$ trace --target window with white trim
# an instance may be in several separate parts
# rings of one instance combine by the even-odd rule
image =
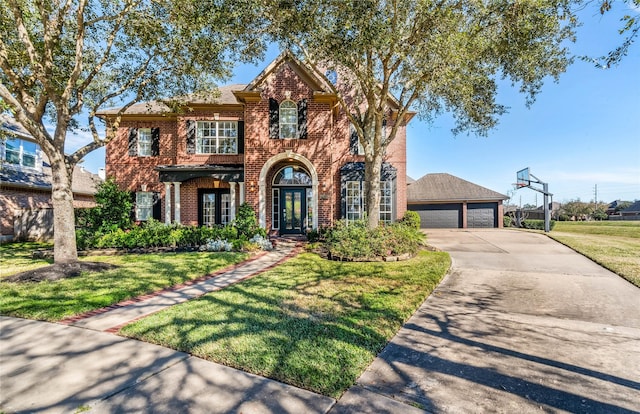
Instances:
[[[354,221],[363,218],[363,204],[364,196],[362,190],[361,181],[346,181],[346,217],[347,221]]]
[[[16,139],[8,139],[2,142],[4,149],[3,159],[6,163],[29,168],[36,168],[38,149],[38,145],[33,142],[15,138]]]
[[[354,221],[364,218],[366,211],[366,200],[365,196],[366,186],[366,182],[360,181],[346,181],[346,217],[347,221]],[[392,223],[393,219],[393,206],[392,181],[380,181],[380,211],[379,216],[381,222],[388,223]]]
[[[137,131],[138,136],[137,139],[137,156],[152,156],[152,133],[151,128],[139,128]]]
[[[238,136],[238,126],[236,121],[198,121],[196,131],[196,154],[237,154]]]
[[[231,220],[230,221],[231,201],[231,197],[230,193],[225,193],[221,194],[221,224],[225,225],[229,223]]]
[[[153,217],[153,198],[154,200],[153,192],[136,192],[136,221],[146,221]]]
[[[392,181],[381,181],[380,184],[380,221],[388,224],[392,222]]]
[[[290,100],[285,100],[280,104],[279,111],[279,130],[280,138],[282,139],[297,138],[298,122],[298,111],[297,104]]]

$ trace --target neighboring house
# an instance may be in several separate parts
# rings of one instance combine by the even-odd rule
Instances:
[[[1,129],[0,148],[0,241],[10,241],[16,239],[43,240],[51,239],[53,235],[53,226],[51,194],[51,169],[44,154],[27,131],[11,117],[5,114],[0,114]],[[79,208],[95,206],[94,196],[99,177],[77,166],[73,173],[73,181],[74,207]]]
[[[407,187],[408,209],[419,213],[421,220],[421,227],[426,228],[503,228],[503,200],[509,199],[507,196],[446,173],[436,173],[425,175]]]
[[[620,211],[620,216],[625,220],[640,220],[640,200],[636,201],[628,207]]]
[[[290,53],[285,51],[248,85],[220,86],[218,94],[209,96],[189,96],[180,99],[187,104],[179,111],[172,111],[162,100],[132,105],[124,114],[116,137],[106,146],[106,174],[135,195],[135,215],[139,222],[154,218],[166,222],[208,226],[228,223],[233,220],[240,204],[247,202],[256,211],[260,225],[272,234],[302,234],[310,229],[331,225],[338,218],[357,219],[364,216],[364,156],[347,118],[327,84]],[[395,140],[388,146],[382,173],[381,220],[390,222],[402,217],[406,209],[406,123],[413,117],[413,113],[404,118]],[[110,124],[119,110],[104,110],[98,114]],[[389,127],[395,122],[394,101],[390,96],[391,110],[387,117]],[[340,80],[335,81],[335,71],[327,75],[341,88]]]

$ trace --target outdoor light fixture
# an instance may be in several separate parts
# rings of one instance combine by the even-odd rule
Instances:
[[[215,120],[219,120],[219,113],[214,113],[214,118]]]

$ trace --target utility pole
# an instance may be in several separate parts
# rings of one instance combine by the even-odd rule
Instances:
[[[595,210],[599,209],[598,208],[598,190],[597,185],[596,183],[594,188],[595,200]]]

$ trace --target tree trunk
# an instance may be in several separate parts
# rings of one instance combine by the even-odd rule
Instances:
[[[367,209],[367,224],[370,229],[374,229],[379,225],[380,207],[380,187],[382,163],[382,158],[381,151],[375,151],[372,157],[366,156],[365,169],[365,175],[366,189],[365,193]]]
[[[68,168],[64,159],[64,155],[60,155],[50,159],[52,172],[52,200],[54,216],[54,261],[56,264],[74,262],[78,260],[75,233],[75,220],[73,203],[72,182],[72,167]]]

